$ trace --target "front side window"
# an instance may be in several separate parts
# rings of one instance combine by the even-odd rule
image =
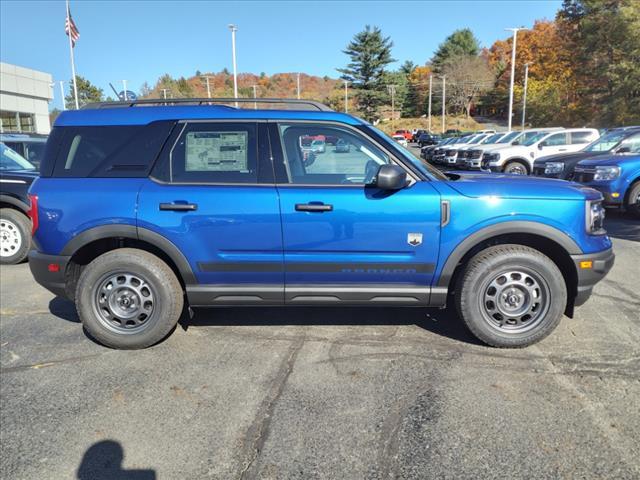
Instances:
[[[186,125],[170,152],[170,160],[169,181],[179,183],[258,183],[258,172],[256,126],[252,124],[193,123]]]
[[[627,148],[629,153],[640,153],[640,133],[633,135],[626,139],[620,144],[620,148]]]
[[[390,163],[390,157],[367,139],[356,133],[347,129],[335,126],[318,124],[279,124],[279,130],[284,153],[289,183],[298,184],[351,185],[368,184],[373,180],[380,165]]]

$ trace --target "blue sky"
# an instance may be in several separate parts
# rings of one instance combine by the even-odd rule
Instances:
[[[505,27],[531,26],[536,19],[552,19],[561,5],[561,0],[445,1],[408,2],[366,1],[326,1],[322,2],[270,1],[255,2],[173,1],[89,1],[71,0],[71,12],[81,35],[75,50],[77,71],[111,95],[110,81],[120,90],[121,79],[126,79],[130,89],[136,91],[146,79],[152,86],[161,74],[168,73],[175,77],[193,75],[196,70],[215,72],[227,67],[231,71],[231,43],[228,23],[238,24],[237,55],[239,72],[268,73],[300,71],[314,75],[337,77],[335,69],[346,64],[348,58],[341,52],[353,36],[367,24],[379,26],[394,42],[393,55],[400,63],[407,59],[423,65],[443,40],[455,29],[470,27],[483,46],[490,46],[495,39],[508,37]],[[64,33],[65,3],[61,1],[0,0],[0,60],[51,73],[56,81],[71,79],[67,37]],[[57,86],[53,106],[60,105]]]

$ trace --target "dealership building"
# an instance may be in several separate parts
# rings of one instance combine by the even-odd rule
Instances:
[[[18,66],[0,62],[0,132],[4,133],[11,132],[46,134],[50,133],[49,102],[53,99],[52,78],[50,74]]]

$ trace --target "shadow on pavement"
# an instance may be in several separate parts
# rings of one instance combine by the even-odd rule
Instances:
[[[123,449],[119,442],[111,440],[106,440],[95,443],[86,451],[78,468],[77,475],[77,480],[156,480],[157,476],[155,470],[148,469],[140,470],[123,470],[122,465],[124,454]]]
[[[624,212],[613,210],[607,210],[605,220],[605,227],[610,237],[633,241],[640,242],[640,220],[633,218],[631,215]]]
[[[54,297],[49,303],[49,309],[50,313],[58,318],[74,323],[80,323],[76,310],[74,303],[68,300],[64,299],[60,297]]]
[[[352,326],[394,326],[415,325],[429,332],[458,341],[478,345],[482,344],[470,334],[455,312],[455,307],[450,307],[445,310],[430,308],[409,307],[403,308],[373,307],[245,307],[241,308],[226,308],[196,309],[192,319],[184,318],[179,322],[186,331],[190,325],[197,326]]]

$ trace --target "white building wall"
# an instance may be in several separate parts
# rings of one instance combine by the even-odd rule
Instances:
[[[0,62],[0,110],[4,111],[17,112],[35,115],[35,133],[47,134],[51,131],[48,102],[53,99],[52,78],[50,74],[18,66]]]

